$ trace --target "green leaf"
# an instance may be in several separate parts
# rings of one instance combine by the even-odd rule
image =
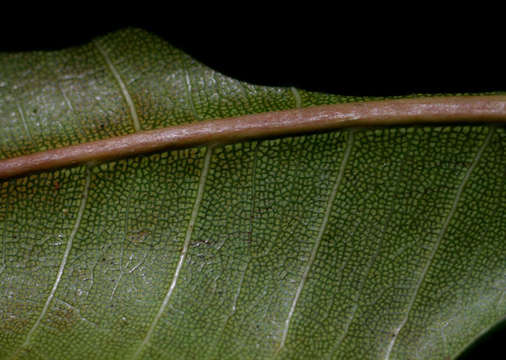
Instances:
[[[54,169],[3,180],[0,184],[0,359],[443,359],[456,357],[481,334],[505,318],[506,254],[506,133],[503,125],[481,124],[446,124],[361,127],[306,134],[175,149],[117,160]],[[245,84],[214,72],[154,36],[138,30],[125,30],[65,51],[0,54],[0,155],[2,159],[158,128],[213,119],[317,105],[372,100]]]

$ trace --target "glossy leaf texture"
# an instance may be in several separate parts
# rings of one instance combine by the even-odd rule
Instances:
[[[506,317],[506,250],[506,132],[502,125],[444,125],[361,128],[182,149],[43,172],[0,181],[0,359],[453,359],[485,331]],[[0,54],[0,158],[6,158],[149,129],[204,120],[323,104],[370,100],[308,92],[296,89],[255,86],[230,79],[202,65],[156,37],[139,30],[129,29],[97,39],[88,45],[55,52]]]

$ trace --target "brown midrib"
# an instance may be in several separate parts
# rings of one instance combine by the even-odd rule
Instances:
[[[317,106],[305,108],[249,115],[223,119],[209,120],[147,131],[59,148],[8,159],[0,160],[0,178],[6,178],[29,173],[90,162],[107,160],[154,152],[174,148],[182,148],[206,144],[234,142],[242,140],[297,134],[335,129],[352,126],[373,126],[467,122],[471,123],[506,122],[506,96],[496,95],[492,96],[473,96],[439,97],[377,101]]]

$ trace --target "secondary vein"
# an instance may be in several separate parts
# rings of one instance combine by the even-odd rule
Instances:
[[[93,42],[95,46],[101,54],[105,61],[108,67],[120,86],[121,92],[129,108],[135,131],[137,132],[141,130],[140,124],[135,106],[129,93],[125,83],[118,72],[107,53],[97,42]]]
[[[300,108],[302,107],[302,103],[301,98],[299,92],[295,87],[291,87],[291,91],[294,97],[296,105],[296,108]]]
[[[68,258],[70,252],[72,248],[73,242],[81,223],[82,218],[87,202],[91,176],[91,172],[87,168],[87,174],[79,208],[76,220],[73,228],[68,240],[56,278],[50,293],[38,318],[28,333],[25,340],[21,346],[23,348],[29,345],[35,332],[46,314],[57,290],[63,274]]]
[[[146,345],[150,342],[152,335],[170,300],[177,283],[181,269],[185,261],[192,236],[195,223],[198,214],[202,199],[209,169],[212,152],[213,147],[209,146],[207,149],[202,170],[197,193],[187,229],[182,250],[171,283],[162,303],[143,340],[133,355],[133,359],[138,359]]]
[[[193,115],[195,119],[200,120],[200,117],[197,112],[195,106],[192,95],[192,88],[191,84],[190,77],[188,70],[186,67],[184,60],[182,60],[182,65],[185,75],[185,90],[187,98],[187,100],[190,106]]]
[[[353,144],[353,131],[350,130],[345,150],[338,174],[328,200],[323,220],[321,225],[307,265],[305,269],[288,314],[283,331],[281,341],[279,347],[276,352],[277,355],[285,345],[292,317],[305,284],[309,273],[315,260],[321,241],[329,220],[331,210],[344,174],[344,171],[350,155]]]
[[[398,327],[394,331],[394,335],[387,348],[385,360],[389,360],[392,351],[396,341],[398,338],[401,331],[406,324],[422,284],[426,277],[428,270],[441,243],[442,239],[446,233],[451,220],[453,218],[464,189],[469,179],[471,174],[479,162],[482,156],[484,150],[489,143],[492,136],[495,130],[495,127],[491,127],[489,132],[483,143],[477,152],[470,167],[468,169],[464,175],[462,180],[458,188],[451,208],[438,234],[434,245],[431,250],[428,260],[423,268],[422,273],[417,283],[416,282],[414,293],[409,302],[406,315],[402,320]]]
[[[25,118],[24,111],[20,104],[17,104],[17,109],[21,119],[28,138],[32,144],[34,144],[33,137],[27,123]]]

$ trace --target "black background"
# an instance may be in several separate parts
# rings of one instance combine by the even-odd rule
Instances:
[[[434,26],[428,20],[422,24],[411,19],[395,20],[354,16],[344,12],[337,17],[324,18],[318,12],[292,18],[286,15],[281,19],[279,14],[264,18],[253,16],[222,17],[204,16],[193,19],[182,11],[160,16],[101,17],[94,17],[85,11],[81,17],[54,16],[50,18],[38,17],[0,23],[1,38],[0,51],[28,51],[36,49],[59,49],[87,42],[94,37],[129,26],[140,27],[157,34],[212,68],[232,77],[257,84],[280,86],[295,86],[299,88],[346,95],[387,96],[415,93],[444,93],[506,91],[504,39],[494,37],[503,33],[502,29],[480,28],[473,22],[442,29]]]
[[[43,12],[26,17],[23,12],[3,12],[4,21],[0,22],[0,51],[55,50],[84,43],[95,37],[126,27],[139,27],[155,33],[210,67],[226,75],[255,84],[278,86],[294,86],[304,89],[347,95],[368,96],[389,96],[416,93],[446,93],[506,91],[504,47],[502,22],[496,23],[487,14],[485,24],[476,22],[483,15],[474,8],[465,16],[455,11],[435,16],[432,10],[422,13],[423,20],[414,20],[413,15],[422,9],[410,9],[401,16],[385,17],[371,10],[366,17],[360,8],[337,11],[328,9],[303,9],[295,16],[285,12],[272,13],[268,10],[243,9],[236,15],[217,16],[204,12],[195,18],[190,9],[160,9],[148,15],[137,13],[95,16],[101,9],[89,9],[81,5],[70,13],[54,13],[49,17]],[[479,341],[460,359],[500,359],[505,352],[502,342],[506,337],[506,327],[504,323],[488,337]],[[459,23],[446,24],[454,18],[461,19]]]

